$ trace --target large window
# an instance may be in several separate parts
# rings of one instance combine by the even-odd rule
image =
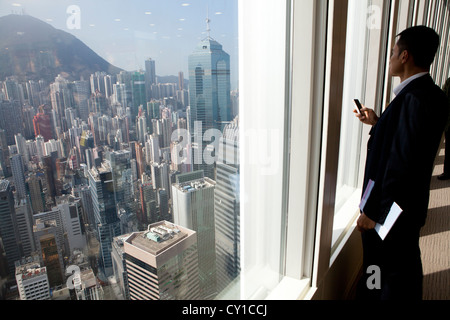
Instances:
[[[351,208],[345,207],[345,203],[351,199],[354,194],[357,199],[360,194],[356,191],[361,180],[359,175],[361,162],[361,133],[362,125],[355,117],[353,111],[355,105],[352,99],[358,99],[365,105],[365,98],[366,74],[368,63],[368,38],[370,29],[368,27],[368,10],[370,1],[352,1],[350,0],[348,4],[348,11],[346,49],[344,76],[343,97],[342,103],[341,120],[339,160],[337,183],[334,229],[337,229],[340,221],[346,219],[339,214],[351,213],[355,214],[356,208]]]
[[[79,1],[27,0],[8,3],[0,1],[0,185],[8,185],[8,208],[1,214],[17,217],[0,237],[0,243],[10,240],[0,265],[9,265],[11,270],[0,269],[0,284],[5,277],[14,280],[13,260],[22,257],[21,263],[41,261],[35,231],[68,236],[65,242],[57,241],[53,251],[62,266],[47,268],[55,296],[64,297],[67,288],[75,291],[71,298],[86,296],[74,286],[72,270],[93,273],[94,291],[106,299],[136,298],[127,285],[127,258],[151,268],[151,287],[133,282],[133,293],[139,287],[139,297],[169,297],[158,289],[172,283],[178,299],[193,297],[213,300],[308,299],[320,287],[354,281],[358,271],[360,237],[354,229],[360,199],[369,128],[355,119],[353,98],[380,113],[392,98],[391,90],[398,83],[387,75],[388,53],[397,33],[412,24],[430,24],[442,32],[444,45],[450,41],[448,5],[431,1],[369,0],[181,0]],[[443,45],[432,71],[440,86],[448,75],[448,47]],[[8,286],[6,294],[14,296],[14,286]],[[327,288],[317,295],[326,295]]]
[[[335,212],[333,227],[333,234],[332,245],[336,245],[354,221],[355,215],[359,214],[358,206],[361,195],[361,185],[363,177],[368,128],[363,126],[356,118],[353,112],[355,108],[354,99],[358,99],[364,105],[378,111],[381,93],[380,89],[384,78],[384,64],[383,55],[387,33],[382,28],[387,3],[383,1],[357,1],[349,0],[348,5],[344,77],[341,118],[338,167],[337,178]]]
[[[241,220],[240,211],[238,0],[166,1],[141,0],[123,1],[26,1],[1,2],[0,11],[1,36],[0,53],[1,178],[13,180],[16,190],[27,190],[14,195],[28,224],[18,230],[17,238],[31,245],[18,249],[24,258],[43,253],[33,251],[33,227],[40,223],[32,215],[37,212],[62,214],[56,206],[61,203],[77,206],[75,212],[84,232],[86,246],[74,245],[82,240],[69,237],[67,245],[58,246],[58,255],[66,264],[59,271],[65,278],[54,286],[72,286],[70,270],[85,268],[93,270],[99,283],[109,288],[106,299],[123,299],[128,297],[123,256],[123,241],[132,233],[149,233],[152,225],[165,220],[197,233],[199,279],[190,284],[200,290],[198,296],[205,299],[220,298],[220,294],[230,292],[232,298],[240,298],[239,281],[241,266]],[[12,170],[9,157],[16,154],[22,158],[25,170]],[[173,243],[153,234],[147,238],[169,248]],[[54,232],[70,234],[71,225],[56,224]],[[156,255],[152,242],[148,240],[148,255]],[[150,266],[162,272],[164,264]],[[108,195],[108,204],[102,200]]]

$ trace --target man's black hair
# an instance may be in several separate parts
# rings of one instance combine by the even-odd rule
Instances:
[[[400,53],[406,50],[413,58],[415,65],[422,68],[429,69],[434,60],[440,41],[439,35],[431,28],[424,26],[414,26],[406,29],[398,35],[399,37],[397,44],[400,50]]]

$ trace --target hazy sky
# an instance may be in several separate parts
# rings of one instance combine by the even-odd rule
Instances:
[[[237,84],[238,42],[237,36],[238,32],[237,0],[14,0],[8,1],[0,0],[0,16],[16,13],[24,13],[42,20],[57,28],[73,34],[98,54],[112,64],[125,70],[131,71],[144,68],[144,62],[148,57],[156,61],[156,73],[161,76],[170,75],[176,75],[182,70],[188,79],[188,55],[193,52],[198,42],[206,37],[206,18],[208,13],[210,19],[211,37],[223,45],[223,49],[231,56],[231,66],[232,88]],[[73,15],[67,12],[69,7],[75,5],[79,10],[79,14]]]

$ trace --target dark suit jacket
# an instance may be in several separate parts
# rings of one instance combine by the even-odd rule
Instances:
[[[372,192],[364,208],[364,212],[370,219],[383,224],[392,205],[395,201],[403,210],[403,215],[408,215],[409,220],[422,226],[425,222],[429,199],[429,190],[434,162],[446,123],[449,110],[446,96],[443,92],[433,81],[430,75],[426,75],[414,80],[405,87],[390,104],[383,113],[377,123],[370,132],[371,137],[368,142],[368,147],[363,188],[364,191],[370,178],[375,182]]]

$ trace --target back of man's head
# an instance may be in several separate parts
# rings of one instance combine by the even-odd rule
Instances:
[[[414,63],[417,67],[429,69],[434,60],[440,42],[439,35],[431,28],[424,26],[414,26],[406,29],[398,35],[399,37],[397,44],[400,48],[400,52],[407,50],[409,54],[413,57]]]

